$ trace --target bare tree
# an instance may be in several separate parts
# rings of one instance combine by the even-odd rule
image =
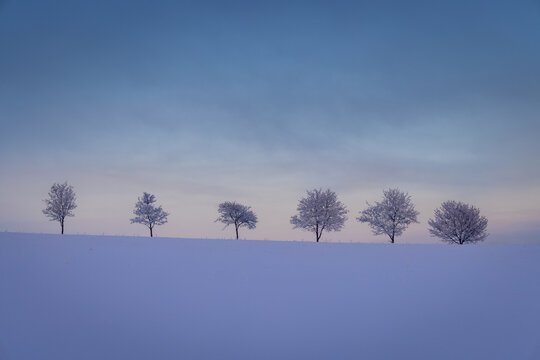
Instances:
[[[343,227],[346,220],[348,211],[344,205],[337,199],[337,194],[329,189],[324,191],[321,189],[307,190],[307,196],[301,199],[297,208],[298,214],[291,217],[290,223],[294,225],[294,228],[300,228],[309,231],[314,232],[316,236],[316,242],[319,242],[324,230],[329,231],[340,231]]]
[[[418,223],[417,218],[419,212],[415,210],[414,206],[409,195],[397,189],[388,189],[383,191],[383,200],[372,205],[367,202],[367,208],[361,212],[361,216],[357,218],[358,221],[368,223],[372,230],[373,234],[377,235],[386,234],[390,239],[391,244],[395,242],[395,237],[401,235],[411,223]]]
[[[239,227],[246,227],[249,229],[254,229],[258,221],[256,214],[252,211],[250,207],[234,202],[224,202],[219,205],[218,210],[219,216],[216,222],[220,222],[224,223],[226,227],[230,225],[234,225],[236,233],[236,239],[239,239]]]
[[[169,214],[163,210],[161,206],[157,207],[153,205],[156,201],[155,196],[148,193],[144,192],[142,197],[139,197],[133,212],[136,216],[130,220],[132,224],[134,223],[138,223],[146,225],[150,231],[150,236],[153,237],[153,228],[157,225],[162,225],[167,223],[167,217]]]
[[[74,216],[73,210],[78,206],[75,204],[76,196],[73,187],[66,182],[62,184],[54,183],[52,186],[48,194],[49,198],[44,200],[46,207],[42,212],[52,221],[56,221],[60,222],[61,230],[61,234],[64,234],[64,226],[65,218]]]
[[[442,203],[441,207],[435,210],[434,214],[435,218],[428,221],[430,227],[429,231],[432,236],[438,237],[443,241],[457,244],[474,243],[484,240],[488,235],[486,231],[488,222],[487,218],[480,216],[480,210],[473,206],[461,202],[451,201],[447,201]]]

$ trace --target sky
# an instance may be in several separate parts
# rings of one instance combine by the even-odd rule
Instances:
[[[378,201],[384,188],[397,187],[409,193],[420,212],[419,224],[413,224],[397,242],[437,242],[427,232],[427,221],[443,200],[457,200],[476,205],[489,220],[487,242],[540,242],[540,1],[532,1],[194,1],[136,1],[0,0],[0,231],[57,233],[59,226],[40,213],[51,184],[68,181],[77,192],[76,216],[65,221],[67,234],[147,235],[146,227],[129,223],[136,199],[145,191],[156,195],[158,203],[170,214],[168,223],[156,229],[157,236],[216,238],[232,238],[235,230],[214,222],[220,201],[235,201],[251,206],[260,219],[257,229],[241,231],[241,238],[312,241],[313,235],[291,227],[289,221],[306,189],[331,188],[349,209],[349,219],[341,232],[323,234],[323,240],[338,242],[388,242],[384,237],[372,235],[367,225],[354,220],[368,202]]]

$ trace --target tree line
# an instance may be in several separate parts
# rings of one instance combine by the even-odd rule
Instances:
[[[480,209],[460,201],[444,201],[434,212],[433,218],[428,220],[430,236],[437,237],[444,242],[458,244],[475,243],[484,240],[487,236],[487,219],[480,215]],[[368,224],[374,235],[387,235],[391,244],[413,223],[418,223],[417,217],[419,213],[416,209],[409,194],[397,188],[384,190],[382,200],[371,204],[367,201],[365,209],[361,211],[356,220]],[[324,231],[340,231],[347,220],[348,209],[337,197],[336,192],[329,190],[315,189],[306,191],[306,195],[299,201],[296,214],[291,217],[290,223],[296,228],[311,232],[315,235],[315,241],[319,242]],[[76,196],[72,186],[66,182],[62,184],[54,183],[48,194],[48,198],[44,200],[46,207],[42,212],[53,221],[59,221],[61,228],[61,234],[64,234],[65,217],[72,217],[76,208]],[[233,224],[237,240],[240,228],[255,229],[258,219],[251,207],[232,201],[227,201],[218,205],[218,218],[214,221],[223,223],[227,227]],[[155,206],[156,200],[154,195],[145,192],[138,198],[133,211],[134,217],[130,219],[131,223],[142,224],[149,228],[150,237],[153,237],[154,227],[167,223],[168,213],[159,206]]]

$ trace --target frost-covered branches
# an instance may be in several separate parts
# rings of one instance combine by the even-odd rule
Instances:
[[[240,227],[246,227],[249,229],[254,229],[258,220],[256,214],[252,211],[250,207],[234,202],[224,202],[219,205],[218,210],[219,216],[216,222],[220,222],[224,223],[226,227],[230,225],[234,225],[236,232],[236,239],[238,239],[239,235],[238,231]]]
[[[430,227],[429,231],[432,235],[438,237],[443,241],[456,244],[473,243],[484,240],[488,235],[486,231],[488,222],[487,218],[480,216],[480,210],[473,206],[461,202],[451,201],[447,201],[442,203],[441,207],[435,210],[434,214],[435,218],[428,221]]]
[[[318,243],[324,230],[331,231],[340,231],[347,219],[346,215],[348,211],[344,205],[337,199],[336,193],[328,189],[324,191],[321,189],[307,190],[307,196],[301,199],[297,207],[298,215],[292,216],[290,222],[295,226],[292,228],[300,228],[309,231],[314,232],[316,236],[316,240]]]
[[[396,236],[400,236],[411,223],[418,223],[417,218],[419,212],[415,210],[414,206],[409,195],[397,189],[383,190],[383,200],[372,205],[367,203],[368,207],[360,213],[362,215],[356,219],[359,221],[368,223],[372,230],[373,234],[377,235],[386,234],[390,239],[393,244]]]
[[[54,183],[51,188],[48,194],[49,198],[44,200],[46,207],[42,212],[52,221],[56,221],[60,222],[62,235],[64,232],[64,226],[65,218],[74,216],[73,210],[78,206],[75,203],[76,197],[72,186],[66,182],[62,184]]]
[[[142,197],[143,198],[139,197],[133,212],[136,216],[130,220],[132,224],[133,223],[138,223],[146,225],[149,229],[151,238],[153,235],[153,230],[154,226],[163,224],[167,223],[167,217],[169,214],[163,210],[161,206],[155,207],[153,204],[156,200],[154,195],[144,192]]]

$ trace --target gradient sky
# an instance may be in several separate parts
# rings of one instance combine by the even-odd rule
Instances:
[[[43,201],[52,183],[67,181],[74,186],[79,199],[75,217],[67,220],[66,233],[147,235],[147,228],[129,223],[134,203],[143,191],[152,192],[170,214],[169,223],[156,229],[158,236],[193,237],[233,237],[234,230],[215,223],[218,202],[232,199],[252,206],[261,221],[256,230],[240,232],[242,237],[252,239],[313,240],[310,233],[292,229],[289,220],[306,188],[332,188],[351,210],[344,231],[322,235],[326,241],[388,241],[383,236],[374,237],[367,226],[354,220],[367,201],[378,201],[384,188],[396,186],[410,193],[420,212],[420,224],[413,225],[397,242],[437,242],[427,233],[427,220],[442,201],[453,199],[475,204],[489,219],[490,242],[540,242],[540,1],[243,1],[26,1],[0,1],[0,230],[32,232],[58,232],[59,226],[42,215]]]

